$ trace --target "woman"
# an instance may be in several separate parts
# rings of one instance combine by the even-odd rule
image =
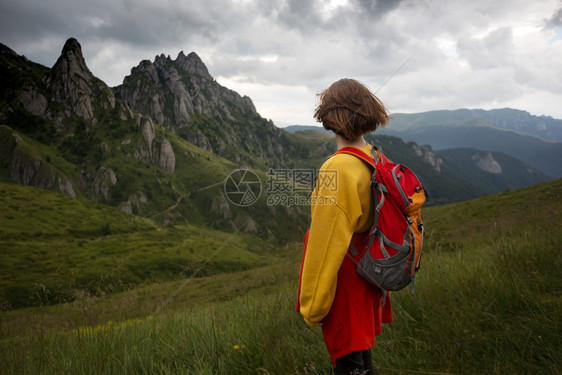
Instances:
[[[381,324],[393,321],[389,298],[382,307],[382,293],[356,273],[356,267],[350,257],[346,256],[353,234],[370,231],[372,225],[374,208],[370,184],[372,171],[368,165],[358,158],[349,154],[337,154],[328,159],[320,169],[311,202],[312,219],[310,229],[305,238],[305,249],[301,271],[298,308],[308,325],[321,326],[325,343],[331,359],[335,374],[373,374],[371,355],[375,336],[381,333]],[[319,95],[320,101],[314,116],[327,129],[335,132],[338,149],[347,146],[356,147],[371,156],[373,148],[365,140],[363,136],[387,124],[389,117],[384,105],[362,84],[352,79],[343,79],[334,83]]]

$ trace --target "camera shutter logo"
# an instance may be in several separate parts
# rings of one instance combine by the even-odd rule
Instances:
[[[261,182],[258,176],[252,171],[245,169],[236,169],[229,175],[224,184],[224,191],[228,200],[235,205],[243,207],[248,206],[256,202],[260,197],[262,189]]]

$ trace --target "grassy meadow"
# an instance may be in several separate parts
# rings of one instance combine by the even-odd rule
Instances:
[[[117,209],[82,198],[73,198],[46,190],[4,183],[0,183],[0,245],[0,305],[2,310],[72,301],[89,296],[103,296],[149,284],[187,277],[195,273],[200,276],[244,270],[268,264],[277,258],[274,246],[254,236],[235,231],[228,233],[185,223],[172,226],[162,226],[149,219],[127,214]],[[220,252],[220,258],[211,255]]]
[[[319,329],[306,326],[294,310],[301,251],[299,242],[271,249],[256,238],[238,233],[205,232],[187,225],[167,229],[135,216],[104,215],[104,206],[88,208],[89,217],[81,219],[92,229],[88,233],[74,233],[71,237],[64,224],[43,228],[39,218],[36,226],[19,235],[17,223],[29,216],[24,211],[42,212],[38,207],[28,207],[30,199],[17,203],[16,193],[1,185],[2,195],[13,194],[2,206],[14,204],[0,214],[1,288],[4,291],[21,285],[28,288],[33,279],[51,280],[51,296],[59,285],[66,286],[65,277],[94,270],[102,275],[132,273],[122,289],[96,293],[95,288],[78,294],[80,288],[75,281],[75,294],[64,303],[41,300],[41,305],[0,311],[0,374],[330,374],[329,360]],[[408,290],[392,293],[394,322],[383,327],[372,354],[378,374],[562,374],[562,180],[487,196],[472,201],[428,208],[423,211],[427,230],[422,267],[415,281],[415,296],[410,296]],[[181,259],[191,268],[167,277],[157,266],[159,259],[167,259],[173,264]],[[144,254],[149,283],[134,278],[136,262]],[[205,243],[207,258],[197,258],[196,244]],[[222,258],[224,270],[219,265],[208,274],[203,271]],[[62,254],[63,241],[75,250]]]

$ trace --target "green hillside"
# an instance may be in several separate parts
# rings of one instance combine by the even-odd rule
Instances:
[[[268,264],[276,259],[273,246],[256,236],[237,231],[228,233],[186,223],[164,227],[149,219],[125,213],[117,209],[82,198],[72,198],[66,195],[45,190],[12,184],[0,183],[0,249],[0,305],[2,309],[9,309],[66,302],[89,296],[102,296],[157,282],[176,280],[194,275],[201,276],[238,271]]]
[[[561,180],[459,203],[424,209],[427,232],[421,269],[416,279],[414,297],[407,290],[392,293],[394,323],[384,326],[373,351],[375,370],[382,374],[420,374],[557,374],[562,367],[561,300],[562,234],[562,205],[559,199],[562,188]],[[113,295],[94,298],[83,297],[71,303],[1,312],[0,367],[2,373],[144,374],[153,373],[231,374],[252,373],[285,374],[329,374],[330,366],[319,329],[307,327],[294,311],[302,245],[298,242],[274,251],[280,258],[271,264],[240,272],[150,285]],[[137,223],[151,237],[151,223]]]

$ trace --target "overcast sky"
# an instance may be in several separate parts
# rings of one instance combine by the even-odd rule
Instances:
[[[315,124],[312,116],[319,92],[337,79],[345,77],[358,79],[374,91],[392,112],[420,112],[439,109],[480,108],[488,109],[509,107],[562,119],[562,0],[470,0],[401,1],[379,0],[157,0],[0,0],[0,42],[32,60],[50,67],[55,63],[67,38],[78,38],[90,70],[110,86],[119,85],[134,66],[163,53],[175,59],[180,51],[197,53],[220,84],[251,98],[262,116],[280,124]]]

